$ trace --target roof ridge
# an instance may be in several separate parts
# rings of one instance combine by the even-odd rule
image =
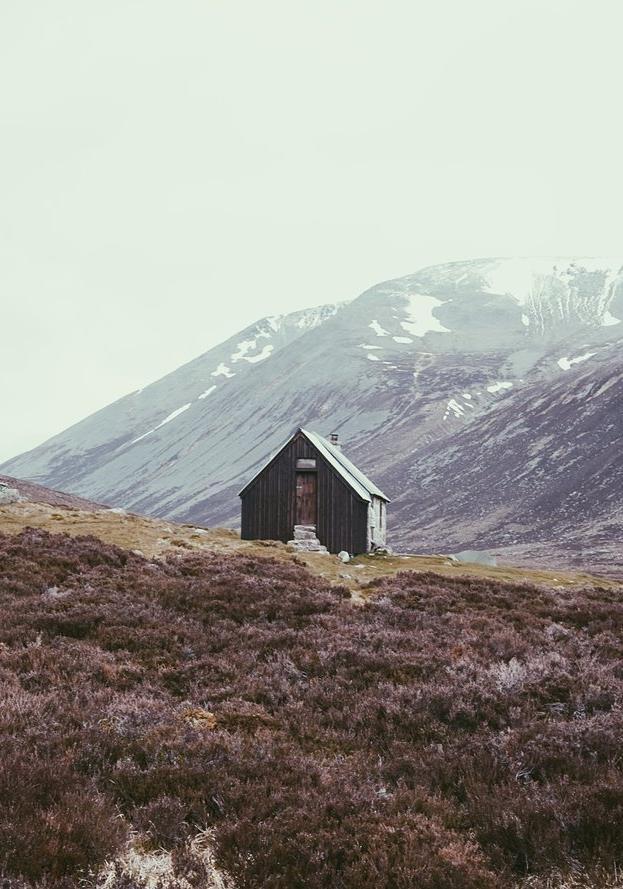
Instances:
[[[370,503],[373,497],[379,497],[387,502],[391,502],[389,498],[360,470],[351,461],[340,449],[335,447],[323,436],[317,433],[299,426],[289,439],[267,460],[262,465],[247,482],[239,492],[239,496],[243,495],[261,473],[274,461],[293,438],[300,433],[313,445],[363,501]]]
[[[343,477],[347,474],[350,478],[345,478],[363,499],[370,500],[372,496],[380,497],[389,503],[389,498],[360,470],[354,464],[340,449],[335,447],[325,438],[318,433],[300,427],[300,431],[320,450],[327,456]]]

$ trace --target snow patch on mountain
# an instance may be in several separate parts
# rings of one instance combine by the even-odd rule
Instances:
[[[558,366],[563,370],[569,370],[573,365],[584,362],[594,356],[597,352],[589,352],[582,355],[578,356],[574,358],[562,357],[557,362]]]
[[[264,346],[261,352],[255,355],[251,356],[245,355],[243,359],[250,363],[256,363],[264,360],[270,356],[274,349],[273,344],[269,344]]]
[[[373,320],[368,326],[379,336],[390,336],[389,332],[380,325],[377,320]]]
[[[606,310],[603,318],[602,325],[603,327],[616,325],[622,323],[622,320],[613,316],[609,310]]]
[[[216,370],[211,373],[212,376],[216,377],[221,375],[230,378],[235,376],[235,373],[231,371],[229,367],[225,363],[221,362],[216,369]]]
[[[472,396],[468,393],[463,393],[459,396],[453,397],[447,402],[443,418],[444,421],[448,419],[451,413],[457,418],[463,418],[467,413],[466,408],[473,411],[475,408],[472,402]],[[465,403],[460,403],[459,398],[465,399]]]
[[[282,315],[276,315],[272,316],[267,316],[265,320],[266,322],[273,331],[276,332],[280,329],[282,320],[285,317]]]
[[[240,360],[247,357],[247,353],[251,350],[257,348],[257,339],[251,339],[247,340],[244,340],[238,344],[237,351],[232,354],[230,359],[233,364]],[[263,336],[268,335],[260,333],[259,336]]]
[[[505,390],[511,389],[514,384],[508,381],[499,381],[486,387],[487,391],[493,394]]]
[[[347,305],[349,301],[342,301],[336,303],[316,307],[306,310],[299,311],[296,326],[301,329],[310,330],[317,327],[330,317],[334,316],[340,309]]]
[[[181,414],[190,408],[192,403],[190,402],[172,412],[156,426],[134,439],[130,444],[134,444],[150,435],[157,430],[169,423]]]
[[[461,417],[465,415],[465,410],[463,406],[455,399],[450,399],[447,404],[446,412],[444,416],[444,420],[448,418],[449,412],[453,412],[456,417]]]
[[[429,295],[412,293],[404,295],[407,318],[401,322],[401,326],[408,332],[417,337],[422,337],[431,332],[451,332],[434,316],[434,310],[443,304],[443,301]]]
[[[550,260],[540,261],[517,259],[497,260],[485,274],[485,290],[491,293],[503,295],[512,295],[521,305],[526,305],[529,301],[532,291],[535,274],[549,274],[553,268]]]
[[[525,258],[482,261],[480,274],[484,292],[510,297],[526,310],[521,315],[521,322],[527,327],[533,326],[539,333],[544,333],[557,323],[575,320],[595,326],[612,326],[622,322],[610,310],[610,304],[618,287],[623,283],[620,260],[611,258],[579,257],[575,260],[555,258],[529,259]]]

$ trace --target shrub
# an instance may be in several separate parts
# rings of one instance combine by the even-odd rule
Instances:
[[[239,888],[372,889],[547,886],[552,872],[561,887],[581,874],[614,873],[623,847],[623,777],[619,752],[623,723],[623,603],[617,590],[568,591],[405,573],[372,583],[367,604],[358,607],[292,562],[191,552],[158,562],[85,538],[28,530],[15,537],[0,536],[0,863],[5,889],[69,889],[93,880],[106,863],[120,858],[131,834],[147,849],[169,849],[178,885],[206,885],[208,870],[192,844],[209,834],[217,862]],[[108,889],[135,889],[142,882],[108,866]]]

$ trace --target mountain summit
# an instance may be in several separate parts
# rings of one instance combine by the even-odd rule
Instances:
[[[552,257],[469,260],[428,267],[412,275],[379,284],[352,301],[264,319],[158,381],[113,403],[29,452],[4,463],[2,472],[154,515],[208,523],[237,523],[239,506],[236,493],[297,425],[310,425],[322,432],[339,431],[348,455],[375,477],[393,500],[389,534],[401,547],[428,551],[467,548],[514,548],[542,544],[580,558],[580,549],[604,554],[622,527],[618,504],[623,488],[623,468],[618,448],[623,431],[623,391],[620,356],[623,333],[623,258]]]

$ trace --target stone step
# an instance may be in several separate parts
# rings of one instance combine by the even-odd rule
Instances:
[[[305,525],[299,524],[294,526],[293,533],[293,539],[287,542],[289,549],[294,551],[307,552],[328,553],[327,548],[321,544],[316,534],[316,525]]]
[[[328,553],[327,548],[318,541],[318,539],[310,540],[304,540],[297,539],[288,541],[288,548],[291,550],[301,552],[309,552]]]
[[[317,540],[315,530],[306,530],[295,527],[293,536],[295,540]]]

